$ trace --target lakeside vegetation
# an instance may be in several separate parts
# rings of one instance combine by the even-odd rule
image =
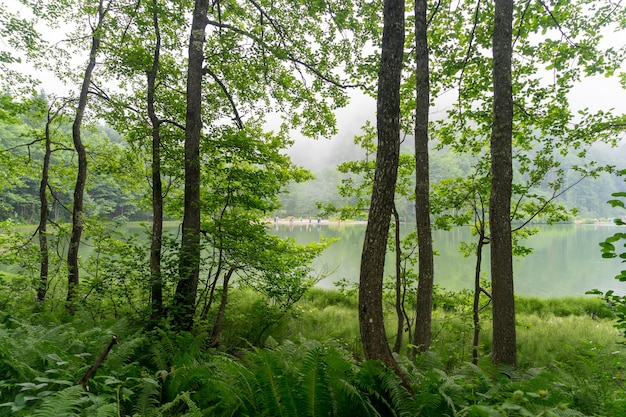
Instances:
[[[50,300],[33,308],[34,291],[28,291],[29,283],[3,275],[0,296],[0,416],[62,415],[107,416],[204,416],[349,415],[478,416],[613,416],[626,414],[626,353],[623,336],[613,327],[616,319],[610,306],[597,297],[538,298],[520,297],[517,301],[519,363],[517,370],[494,366],[489,360],[490,339],[487,331],[481,335],[479,365],[471,365],[471,293],[436,291],[431,351],[410,362],[405,354],[406,345],[397,357],[417,395],[412,399],[406,394],[397,375],[374,362],[363,360],[359,336],[356,295],[335,290],[311,289],[289,312],[271,308],[257,293],[243,289],[233,289],[219,349],[209,347],[210,326],[200,323],[194,333],[176,332],[164,325],[146,330],[142,314],[126,310],[105,318],[96,318],[85,304],[72,319],[63,311],[62,300]],[[114,335],[117,341],[95,375],[88,382],[88,392],[77,384]],[[393,329],[393,304],[386,303],[388,328]]]

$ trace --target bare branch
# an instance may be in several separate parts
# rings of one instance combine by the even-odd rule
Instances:
[[[476,29],[478,25],[479,17],[479,12],[481,1],[482,0],[478,0],[476,4],[472,29],[471,31],[469,43],[464,60],[462,65],[461,72],[458,83],[458,101],[459,113],[462,113],[461,100],[462,92],[461,88],[466,67],[468,65],[473,47],[475,36]],[[462,116],[460,120],[463,120]]]
[[[580,45],[579,45],[572,40],[564,31],[560,24],[560,23],[556,18],[552,12],[547,6],[543,0],[538,0],[538,1],[543,7],[546,11],[555,24],[558,29],[569,44],[578,48],[580,48]]]
[[[530,223],[533,219],[539,215],[551,202],[566,192],[579,183],[589,175],[587,173],[580,178],[572,184],[558,192],[555,190],[550,198],[544,202],[544,204],[533,213],[531,217],[530,217],[521,225],[517,227],[511,231],[513,233],[520,230]]]
[[[233,119],[240,130],[243,130],[243,122],[240,116],[233,98],[229,91],[227,87],[219,77],[209,68],[205,66],[204,71],[205,73],[209,74],[220,87],[227,98],[232,108],[234,115]]]

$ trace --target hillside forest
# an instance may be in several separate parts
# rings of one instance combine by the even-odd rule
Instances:
[[[543,416],[626,415],[623,336],[626,317],[626,296],[591,290],[588,297],[548,300],[524,299],[515,295],[513,258],[530,252],[523,240],[537,232],[536,223],[593,222],[624,226],[625,116],[616,100],[626,87],[624,34],[626,7],[619,2],[595,0],[434,0],[275,0],[33,0],[5,0],[0,11],[0,416],[323,416]],[[271,233],[273,221],[306,217],[365,222],[358,285],[323,291],[315,285],[324,276],[311,265],[321,251],[332,251],[332,238],[303,245]],[[433,229],[470,228],[474,241],[461,248],[476,261],[473,289],[454,293],[435,285]],[[618,232],[599,243],[597,257],[611,263],[626,259],[621,249],[626,233]],[[598,97],[592,86],[599,78],[612,84],[615,95]],[[393,274],[385,276],[387,254],[393,254]],[[128,226],[141,227],[141,233],[127,233]]]

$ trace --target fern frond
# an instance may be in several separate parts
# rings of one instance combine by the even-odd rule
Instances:
[[[304,415],[318,416],[326,416],[333,415],[335,409],[330,391],[330,381],[325,360],[324,348],[320,346],[317,346],[307,352],[300,368],[301,376],[298,386],[300,391],[303,396],[303,403],[307,405]]]
[[[382,387],[379,378],[380,374],[386,371],[380,361],[372,361],[370,360],[362,363],[357,374],[355,376],[355,380],[357,387],[366,392],[371,400],[374,407],[379,411],[381,415],[389,416],[393,416],[397,415],[392,404],[385,391]]]
[[[139,394],[133,399],[134,403],[133,410],[135,414],[144,417],[149,417],[156,414],[159,403],[159,398],[161,391],[158,381],[150,378],[143,378]]]
[[[257,389],[253,372],[240,362],[226,356],[220,356],[215,359],[216,374],[210,381],[220,401],[215,406],[211,407],[211,415],[245,415],[254,416],[262,414],[262,409],[257,409],[255,399]]]
[[[90,408],[86,410],[88,415],[91,417],[119,417],[119,412],[117,403],[108,403],[95,408]],[[146,415],[142,415],[142,417],[148,417],[147,413]]]
[[[346,416],[351,415],[367,417],[380,417],[381,415],[374,407],[365,393],[359,390],[351,383],[343,379],[334,381],[335,391],[343,397],[337,400],[337,416]]]
[[[161,406],[159,410],[162,416],[191,417],[203,417],[201,409],[199,408],[191,398],[188,392],[182,392],[172,401]]]
[[[85,391],[81,385],[75,385],[57,392],[45,398],[34,414],[35,417],[49,417],[70,416],[75,415],[80,411],[82,400],[85,395]]]
[[[256,405],[258,409],[264,410],[264,415],[273,416],[285,416],[289,415],[285,409],[288,407],[295,411],[295,401],[291,395],[290,390],[296,387],[295,381],[291,381],[286,376],[284,362],[278,360],[279,356],[270,351],[260,350],[255,353],[256,370],[255,373],[257,389]]]
[[[151,349],[152,359],[157,369],[167,370],[172,366],[174,357],[179,351],[179,349],[169,333],[160,329],[155,330],[156,335],[150,339],[152,348]]]

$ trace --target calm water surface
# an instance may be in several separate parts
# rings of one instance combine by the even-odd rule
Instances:
[[[621,269],[626,269],[617,259],[602,259],[598,243],[623,228],[607,225],[569,225],[539,226],[539,233],[526,241],[525,245],[534,249],[533,254],[520,258],[514,258],[515,292],[520,295],[547,297],[555,296],[583,295],[587,291],[595,288],[605,291],[613,288],[618,294],[626,294],[626,284],[613,279]],[[274,233],[280,236],[295,238],[298,243],[318,242],[321,236],[340,239],[316,261],[315,266],[318,272],[333,271],[319,285],[323,287],[333,287],[333,283],[342,278],[357,282],[365,225],[324,223],[319,226],[314,222],[310,225],[274,225]],[[444,288],[454,290],[473,287],[475,257],[464,258],[458,249],[461,241],[471,242],[475,241],[468,228],[458,228],[451,231],[433,231],[434,248],[440,253],[435,258],[435,283]],[[488,246],[483,258],[483,275],[488,278],[489,258]],[[392,255],[387,257],[386,266],[391,275],[393,259]]]

